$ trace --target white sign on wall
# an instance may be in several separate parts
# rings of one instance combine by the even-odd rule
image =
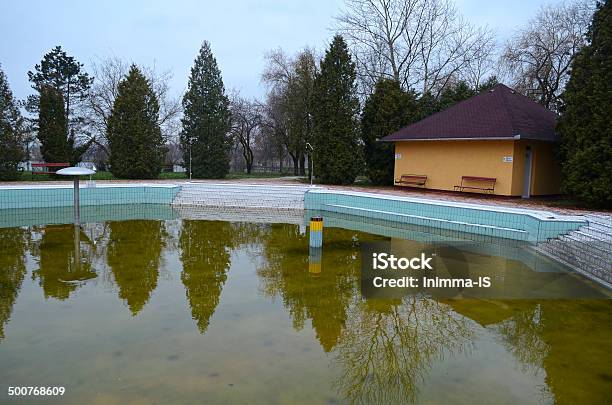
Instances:
[[[509,163],[513,162],[513,156],[504,156],[503,158],[503,162],[505,163]]]
[[[402,157],[400,153],[396,153],[395,155],[395,159],[398,160],[402,158],[400,157]]]

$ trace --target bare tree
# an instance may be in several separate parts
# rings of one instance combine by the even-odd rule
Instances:
[[[474,26],[460,16],[451,0],[345,0],[346,9],[337,19],[339,31],[351,45],[352,51],[357,63],[362,92],[369,93],[379,78],[391,78],[397,80],[406,89],[415,89],[423,93],[431,92],[436,98],[448,82],[454,80],[464,80],[477,85],[488,72],[495,46],[494,36],[488,28]]]
[[[576,54],[586,41],[585,36],[594,10],[592,1],[579,0],[574,2],[542,7],[536,17],[529,21],[527,25],[519,30],[515,34],[505,45],[500,61],[513,86],[522,93],[532,98],[551,110],[557,110],[560,102],[559,98],[569,78],[569,69]]]
[[[175,165],[184,164],[183,159],[183,154],[180,143],[177,139],[172,139],[167,142],[167,151],[165,161],[166,164],[171,165]]]
[[[254,101],[249,101],[239,96],[239,94],[233,94],[230,105],[231,117],[231,127],[230,132],[236,143],[241,146],[241,152],[245,162],[247,173],[251,173],[254,160],[254,155],[253,148],[256,141],[256,137],[260,134],[260,128],[262,124],[263,117],[262,108],[260,104]]]
[[[91,88],[86,107],[89,126],[92,130],[92,141],[107,152],[106,128],[111,111],[118,93],[118,85],[125,77],[130,68],[128,63],[114,56],[92,62],[92,69],[95,80]],[[171,71],[157,72],[155,66],[151,67],[140,67],[151,84],[160,104],[159,122],[164,140],[170,142],[175,141],[180,127],[180,116],[182,109],[180,98],[172,95],[170,89],[170,81],[172,77]]]
[[[271,90],[267,96],[266,102],[263,106],[263,117],[261,129],[262,133],[261,143],[265,144],[265,148],[273,152],[273,157],[279,161],[279,171],[283,172],[283,164],[287,153],[288,133],[286,125],[287,121],[282,99],[282,96]]]
[[[314,81],[317,70],[315,53],[313,49],[306,48],[293,57],[289,57],[280,49],[270,52],[267,56],[267,66],[262,76],[262,80],[268,87],[268,101],[274,101],[275,118],[283,120],[285,146],[293,161],[295,175],[305,175],[306,158],[310,161],[310,154],[306,147],[312,135],[312,116]]]

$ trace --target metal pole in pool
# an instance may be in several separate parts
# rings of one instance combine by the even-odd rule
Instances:
[[[309,246],[317,248],[322,246],[323,221],[323,217],[312,217],[310,221],[310,229]]]
[[[79,178],[78,176],[74,176],[74,190],[73,194],[74,198],[74,219],[75,225],[79,225],[80,223],[80,212],[79,191],[80,193],[79,186]]]
[[[73,189],[74,217],[74,222],[75,226],[80,226],[80,215],[79,176],[84,175],[94,175],[96,171],[82,167],[67,167],[56,172],[57,175],[69,176],[73,176],[74,190]]]

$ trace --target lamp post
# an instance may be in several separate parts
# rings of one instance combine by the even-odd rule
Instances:
[[[189,180],[193,179],[192,178],[192,147],[195,140],[195,138],[191,136],[188,138],[189,148]]]
[[[314,159],[313,157],[314,153],[314,149],[312,145],[310,143],[306,142],[307,149],[308,147],[311,152],[310,155],[310,182],[311,187],[313,186],[314,172]]]
[[[80,226],[80,213],[79,190],[79,176],[84,175],[92,175],[96,172],[93,170],[81,167],[67,167],[56,172],[57,175],[69,176],[73,176],[74,184],[73,198],[74,208],[74,222],[75,226]]]

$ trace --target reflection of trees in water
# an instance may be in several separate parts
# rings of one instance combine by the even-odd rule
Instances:
[[[180,233],[179,242],[181,252],[180,259],[183,265],[181,279],[185,287],[188,301],[191,308],[193,318],[196,322],[201,333],[205,333],[212,315],[218,305],[222,289],[227,277],[227,272],[230,266],[231,259],[230,255],[234,244],[234,228],[231,223],[211,221],[184,220]]]
[[[608,403],[612,393],[612,374],[610,370],[610,353],[612,346],[610,339],[612,332],[612,299],[591,299],[589,300],[562,300],[522,301],[506,302],[512,309],[513,315],[494,326],[508,349],[523,366],[537,370],[544,369],[546,377],[546,386],[541,394],[554,397],[554,402],[560,404],[593,403]]]
[[[5,228],[0,230],[0,270],[0,340],[4,339],[4,326],[9,320],[11,316],[13,306],[16,300],[26,272],[25,263],[25,253],[27,241],[27,234],[30,231],[20,228]]]
[[[71,293],[77,289],[83,281],[97,277],[91,266],[91,262],[87,249],[82,246],[82,242],[87,243],[87,237],[82,234],[81,230],[73,225],[46,225],[42,230],[42,235],[38,245],[39,263],[39,269],[33,272],[32,277],[39,278],[39,284],[43,289],[45,297],[52,297],[63,300],[69,297]]]
[[[539,304],[521,305],[517,303],[520,307],[515,307],[516,310],[511,317],[494,326],[494,329],[499,333],[506,348],[521,364],[525,371],[530,368],[537,369],[541,368],[544,360],[548,352],[548,346],[542,338],[542,334],[544,325],[542,321],[542,309]]]
[[[360,249],[351,239],[355,232],[337,229],[325,229],[322,272],[313,277],[308,273],[308,234],[301,235],[297,225],[272,225],[269,234],[264,237],[263,257],[265,263],[257,270],[261,281],[261,288],[265,294],[271,297],[279,296],[292,317],[294,328],[301,331],[306,319],[311,319],[314,330],[321,345],[326,352],[330,352],[337,343],[346,322],[346,311],[351,300],[358,292],[358,278]]]
[[[455,314],[449,306],[428,298],[409,296],[401,300],[360,301],[353,306],[349,312],[346,327],[335,350],[336,360],[343,370],[335,385],[339,393],[351,403],[412,403],[416,397],[418,383],[422,381],[433,362],[441,360],[444,356],[464,351],[468,348],[473,335],[469,322],[464,318]]]
[[[119,290],[119,297],[125,301],[133,315],[137,314],[146,304],[157,285],[162,250],[165,245],[166,232],[163,221],[153,221],[138,220],[134,221],[109,222],[109,238],[106,252],[108,265],[111,269],[116,284]]]

